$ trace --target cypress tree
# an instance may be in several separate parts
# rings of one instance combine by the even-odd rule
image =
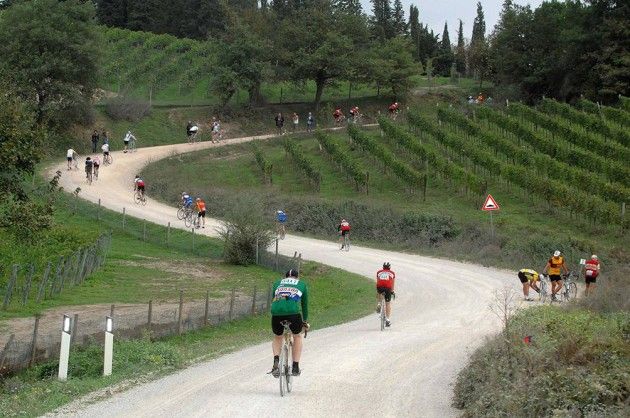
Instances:
[[[403,6],[401,0],[394,0],[394,8],[393,12],[392,19],[395,35],[404,35],[407,31],[407,26],[405,22],[404,11]]]
[[[461,75],[465,74],[466,70],[466,53],[465,42],[463,32],[463,23],[460,18],[459,24],[457,45],[455,53],[455,68],[457,72]]]

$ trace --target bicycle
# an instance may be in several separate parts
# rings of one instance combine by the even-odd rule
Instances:
[[[341,115],[333,119],[335,119],[335,126],[341,126],[346,120],[346,119],[345,115]]]
[[[128,150],[129,153],[136,152],[137,150],[136,144],[136,140],[131,139],[133,140],[129,141]]]
[[[345,233],[347,234],[342,234],[342,245],[340,249],[340,250],[344,250],[347,252],[348,252],[350,248],[350,244],[349,233]]]
[[[93,180],[93,175],[92,170],[86,170],[86,181],[88,185],[91,185]]]
[[[177,211],[177,215],[176,215],[178,220],[184,220],[186,217],[188,213],[188,212],[192,210],[191,208],[185,206],[181,206]]]
[[[113,162],[113,156],[112,158],[111,154],[108,154],[103,156],[103,161],[104,165],[111,165]]]
[[[278,367],[280,373],[279,376],[279,381],[280,393],[282,397],[287,393],[290,393],[292,389],[292,371],[290,365],[290,361],[292,361],[293,335],[292,331],[290,329],[291,322],[287,320],[281,322],[284,328],[283,335],[283,342],[280,353]],[[304,339],[307,335],[308,329],[304,327]]]
[[[286,229],[284,223],[282,223],[278,222],[276,229],[276,233],[278,238],[282,240],[285,239],[286,233]]]
[[[98,180],[99,167],[100,166],[96,165],[95,164],[93,172],[94,180]]]
[[[564,282],[563,287],[559,293],[562,299],[567,302],[577,297],[577,285],[578,275],[575,271],[571,271],[563,277]]]
[[[147,201],[145,194],[140,190],[136,190],[134,193],[134,200],[136,204],[142,204],[143,206],[146,205]]]
[[[194,226],[196,221],[195,213],[193,210],[189,209],[186,213],[186,215],[184,219],[185,227],[190,228]]]
[[[539,301],[544,303],[550,296],[550,284],[548,276],[545,276],[541,274],[538,282],[539,286]]]
[[[379,301],[380,307],[379,317],[380,323],[380,327],[381,331],[384,331],[386,324],[386,308],[384,294],[380,292],[379,296],[380,302]]]

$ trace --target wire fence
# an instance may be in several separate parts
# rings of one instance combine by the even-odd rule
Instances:
[[[112,233],[101,234],[93,244],[79,249],[67,256],[61,256],[55,261],[49,261],[43,265],[36,265],[32,263],[24,265],[14,264],[10,266],[0,266],[0,276],[4,276],[6,285],[0,288],[0,297],[2,301],[1,309],[6,311],[12,306],[23,306],[32,301],[39,303],[46,299],[51,299],[60,294],[69,287],[82,284],[88,276],[101,267],[105,262],[108,251],[111,245]],[[5,269],[6,273],[2,274]]]

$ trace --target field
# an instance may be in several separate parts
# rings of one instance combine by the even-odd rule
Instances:
[[[628,217],[622,217],[622,205],[630,195],[629,167],[624,162],[628,148],[616,138],[605,138],[593,129],[568,120],[557,114],[515,105],[506,110],[481,106],[454,109],[443,105],[411,109],[404,122],[379,118],[380,130],[351,127],[348,133],[318,133],[313,136],[282,137],[252,145],[233,146],[192,155],[177,156],[148,167],[145,176],[162,198],[168,200],[184,190],[210,199],[210,212],[221,217],[234,192],[259,195],[271,214],[276,207],[290,208],[289,227],[293,231],[333,238],[338,218],[345,216],[354,221],[354,240],[371,242],[379,246],[402,248],[519,268],[526,264],[539,268],[556,246],[565,252],[572,266],[592,252],[610,254],[609,265],[626,259]],[[409,213],[422,213],[448,230],[437,242],[415,242],[408,239],[414,227],[384,233],[381,240],[375,230]],[[488,192],[492,194],[502,208],[492,216],[496,235],[491,234],[489,214],[479,210]],[[606,120],[613,132],[627,132],[627,127]],[[367,219],[359,213],[367,207],[381,213]],[[581,141],[600,144],[599,153]],[[542,125],[543,121],[553,121],[554,125]]]

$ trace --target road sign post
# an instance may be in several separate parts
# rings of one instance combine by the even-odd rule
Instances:
[[[496,211],[500,210],[500,208],[498,204],[494,198],[489,194],[486,199],[484,204],[481,209],[484,211],[488,211],[490,214],[490,224],[491,236],[494,237],[493,215],[493,211],[498,210]]]
[[[63,381],[67,381],[68,367],[69,353],[70,349],[71,331],[71,318],[67,315],[63,315],[62,330],[62,334],[60,348],[60,354],[58,374],[58,380]]]

